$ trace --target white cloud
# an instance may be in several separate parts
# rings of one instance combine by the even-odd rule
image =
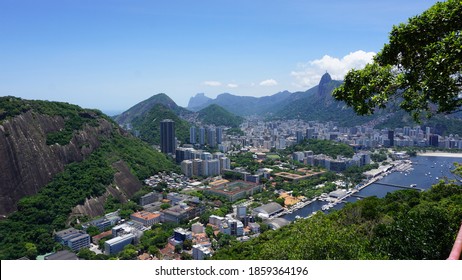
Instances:
[[[215,87],[223,85],[222,84],[222,83],[218,81],[204,81],[203,84],[207,86]]]
[[[367,63],[371,62],[376,53],[372,52],[367,52],[360,50],[347,54],[342,58],[337,58],[325,55],[320,59],[313,60],[306,63],[300,63],[298,66],[296,71],[292,71],[291,74],[297,80],[296,85],[303,88],[312,87],[318,84],[323,74],[327,71],[334,80],[342,80],[347,72],[352,69],[362,69]]]
[[[238,85],[233,83],[229,83],[228,85],[227,83],[227,87],[232,88],[237,88],[238,86]]]
[[[277,81],[273,79],[269,79],[262,81],[258,84],[261,86],[274,86],[278,85]]]

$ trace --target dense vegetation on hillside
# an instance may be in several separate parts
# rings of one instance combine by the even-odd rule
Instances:
[[[330,80],[328,79],[318,85],[306,91],[301,98],[291,102],[283,107],[278,107],[272,118],[279,119],[299,119],[307,121],[333,121],[342,126],[352,126],[362,124],[372,119],[374,117],[357,116],[351,108],[344,108],[344,103],[339,102],[334,100],[331,95],[332,91],[341,84],[341,81]]]
[[[65,145],[69,143],[73,135],[74,131],[82,128],[84,124],[97,125],[97,118],[104,118],[110,120],[98,110],[83,109],[76,105],[60,102],[52,102],[37,100],[26,100],[15,97],[9,96],[5,97],[0,97],[0,123],[6,119],[14,117],[22,113],[32,110],[36,113],[52,116],[61,116],[64,120],[64,129],[57,131],[47,133],[46,143],[50,145],[57,143],[61,145]]]
[[[175,130],[176,136],[178,140],[184,143],[189,142],[189,123],[182,119],[172,110],[161,104],[155,104],[148,112],[133,119],[132,124],[134,130],[138,131],[141,139],[151,144],[160,145],[160,122],[165,119],[172,119],[175,123]]]
[[[222,107],[216,104],[212,104],[198,112],[198,117],[200,121],[204,124],[212,124],[218,126],[238,127],[242,123],[244,119],[229,112]]]
[[[0,259],[13,259],[25,256],[34,258],[36,254],[41,254],[52,251],[55,244],[52,238],[52,232],[66,227],[66,222],[73,207],[84,202],[86,197],[94,197],[104,194],[106,186],[112,183],[115,170],[111,167],[112,163],[122,159],[126,162],[133,172],[140,180],[160,171],[173,170],[174,166],[165,156],[153,150],[146,144],[137,139],[114,133],[110,139],[104,139],[101,147],[94,152],[84,161],[70,164],[46,186],[41,189],[37,195],[23,198],[18,205],[18,210],[5,220],[0,221]]]
[[[250,241],[242,243],[234,243],[230,246],[219,251],[212,257],[216,259],[444,259],[448,257],[462,220],[462,186],[453,184],[441,182],[428,191],[404,190],[388,194],[385,198],[381,199],[370,197],[352,204],[347,204],[343,209],[328,215],[320,213],[308,220],[300,220],[295,223],[275,231],[269,231]]]
[[[132,123],[135,118],[140,117],[144,115],[150,111],[155,105],[160,104],[167,108],[171,110],[177,115],[182,116],[186,116],[191,114],[192,112],[188,111],[188,110],[177,105],[170,97],[163,93],[158,94],[154,95],[147,99],[138,103],[126,111],[119,115],[115,117],[115,121],[120,124],[125,124]]]

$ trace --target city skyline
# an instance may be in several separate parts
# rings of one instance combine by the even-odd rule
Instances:
[[[276,1],[269,3],[261,1],[246,1],[220,2],[214,1],[162,3],[140,1],[135,4],[122,1],[109,2],[33,1],[3,1],[0,5],[0,32],[1,58],[0,75],[3,79],[0,85],[0,95],[12,95],[28,99],[40,99],[69,102],[88,108],[96,108],[106,111],[123,111],[142,100],[161,92],[165,93],[180,105],[185,107],[190,97],[200,92],[212,98],[224,92],[240,95],[260,96],[271,95],[283,90],[295,91],[306,90],[316,84],[323,73],[327,70],[334,79],[342,79],[346,71],[353,67],[360,68],[386,43],[392,27],[429,8],[435,1],[356,1],[340,1],[319,2],[289,1]]]

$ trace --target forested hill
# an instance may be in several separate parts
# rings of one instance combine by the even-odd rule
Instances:
[[[160,145],[160,122],[165,119],[172,119],[175,123],[175,131],[177,139],[183,143],[189,142],[189,128],[190,126],[188,122],[180,118],[175,112],[175,111],[167,107],[162,104],[155,104],[151,109],[143,114],[136,117],[132,120],[132,129],[138,132],[140,139],[152,145]]]
[[[425,192],[420,192],[416,190],[405,190],[389,193],[383,200],[372,196],[352,204],[347,204],[343,209],[328,215],[319,213],[309,219],[298,220],[294,223],[275,231],[267,231],[256,238],[244,243],[234,243],[230,246],[220,250],[214,255],[213,259],[312,259],[326,260],[389,259],[410,259],[414,260],[433,259],[443,260],[448,257],[462,220],[462,187],[453,183],[441,182]]]
[[[198,119],[204,124],[212,124],[218,126],[238,127],[243,122],[244,118],[233,114],[226,110],[222,107],[216,104],[212,104],[203,109],[198,112]]]
[[[62,229],[73,223],[77,218],[98,216],[104,214],[104,203],[110,197],[122,202],[126,201],[142,187],[141,180],[155,173],[175,169],[174,164],[162,154],[155,151],[146,144],[126,133],[116,124],[99,111],[83,109],[77,106],[65,103],[25,100],[13,97],[1,97],[0,102],[0,164],[0,194],[2,215],[9,216],[0,222],[0,259],[11,259],[50,252],[55,244],[52,238],[53,231]]]
[[[115,117],[116,122],[120,124],[127,124],[132,123],[135,118],[141,117],[151,111],[156,105],[160,104],[167,108],[173,112],[178,116],[186,116],[192,113],[188,111],[188,110],[179,106],[167,95],[163,93],[159,93],[143,101],[138,103],[121,114]]]

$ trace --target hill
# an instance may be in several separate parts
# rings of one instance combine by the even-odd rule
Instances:
[[[35,255],[52,251],[55,244],[52,238],[52,232],[72,225],[76,219],[84,219],[104,214],[104,205],[109,198],[126,203],[130,197],[142,187],[141,180],[159,171],[174,170],[174,164],[162,154],[155,151],[146,144],[123,131],[108,117],[96,110],[83,109],[77,106],[65,103],[25,100],[13,97],[0,97],[0,170],[0,211],[5,219],[0,222],[0,259],[13,259],[28,255]]]
[[[154,104],[152,108],[144,113],[139,115],[132,119],[131,123],[133,129],[139,133],[139,137],[144,141],[152,145],[160,145],[160,122],[165,119],[172,119],[175,123],[175,130],[176,136],[178,140],[184,143],[189,142],[189,130],[190,126],[188,122],[180,118],[175,112],[175,111],[167,107],[162,104],[158,103],[159,104]]]
[[[199,111],[197,118],[204,124],[212,124],[218,126],[238,127],[242,123],[244,119],[229,112],[222,107],[216,104],[213,104]]]
[[[368,116],[357,116],[351,108],[347,108],[343,102],[339,102],[333,99],[331,94],[333,90],[341,84],[341,81],[332,80],[330,75],[327,73],[322,76],[319,84],[316,86],[299,95],[299,98],[288,103],[284,106],[279,107],[271,117],[277,119],[301,119],[307,121],[332,121],[336,122],[341,126],[353,126],[365,123],[381,115],[379,111],[374,117]]]
[[[212,99],[204,95],[206,94],[202,93],[199,93],[194,96],[190,98],[187,108],[190,110],[195,111],[197,111],[204,107],[203,106],[203,105],[208,103],[208,102],[212,100]]]
[[[170,97],[163,93],[158,94],[153,96],[137,104],[130,108],[126,111],[119,115],[114,118],[116,122],[122,125],[132,123],[134,119],[143,115],[149,112],[155,105],[160,104],[167,108],[171,110],[177,115],[181,116],[190,114],[189,111],[177,105]]]

